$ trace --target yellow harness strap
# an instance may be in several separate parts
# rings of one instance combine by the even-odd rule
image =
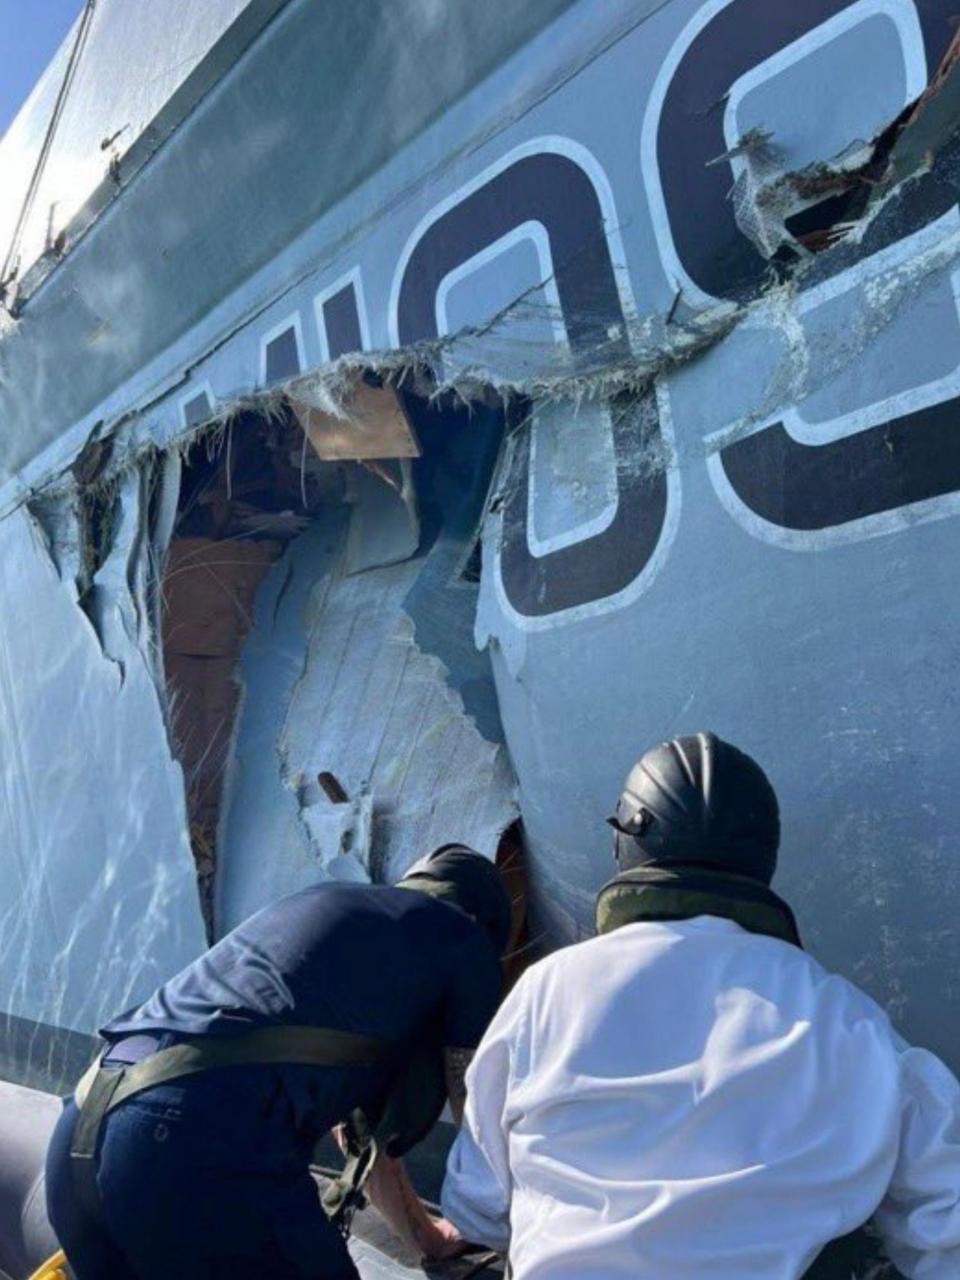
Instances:
[[[30,1276],[30,1280],[69,1280],[69,1274],[67,1270],[67,1261],[63,1251],[58,1251]]]

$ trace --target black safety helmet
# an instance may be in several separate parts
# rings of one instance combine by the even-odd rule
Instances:
[[[500,957],[505,951],[511,935],[512,913],[510,897],[499,873],[491,860],[464,845],[455,843],[442,846],[413,866],[399,883],[399,887],[418,889],[458,907],[469,915],[489,933]]]
[[[762,769],[748,755],[709,732],[674,739],[649,750],[629,772],[615,818],[609,820],[615,831],[615,856],[622,871],[634,866],[683,864],[714,868],[753,877],[769,885],[775,872],[780,835],[779,808],[775,792]]]

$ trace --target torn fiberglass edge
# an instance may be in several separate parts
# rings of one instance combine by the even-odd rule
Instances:
[[[785,171],[776,136],[759,125],[745,132],[730,150],[709,163],[734,162],[736,175],[731,195],[738,227],[763,257],[776,263],[781,271],[850,237],[861,238],[888,196],[908,180],[930,170],[937,155],[949,147],[960,125],[960,34],[956,33],[926,89],[870,141],[854,140],[833,159],[819,159],[801,170]]]

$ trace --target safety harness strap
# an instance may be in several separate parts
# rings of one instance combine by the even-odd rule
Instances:
[[[99,1069],[98,1063],[85,1075],[81,1084],[86,1086],[83,1103],[78,1102],[80,1109],[74,1128],[70,1153],[74,1188],[81,1211],[86,1217],[99,1221],[101,1214],[101,1205],[96,1180],[96,1149],[102,1120],[111,1107],[114,1094],[123,1077],[123,1068]]]
[[[395,1080],[381,1106],[371,1112],[355,1109],[342,1126],[346,1141],[346,1163],[341,1173],[331,1181],[323,1197],[324,1210],[344,1235],[348,1235],[354,1213],[365,1204],[364,1188],[379,1153],[397,1159],[423,1139],[439,1118],[447,1098],[442,1045],[442,1028],[437,1024],[423,1026],[403,1055],[397,1059]]]
[[[221,1039],[187,1038],[130,1066],[101,1066],[99,1062],[89,1069],[78,1085],[74,1095],[79,1109],[71,1146],[71,1160],[75,1190],[84,1215],[99,1226],[102,1222],[102,1207],[96,1181],[96,1153],[100,1130],[105,1117],[119,1104],[150,1088],[211,1069],[247,1065],[373,1066],[392,1056],[397,1049],[383,1040],[337,1029],[296,1026],[272,1026]]]
[[[187,1038],[124,1069],[108,1106],[108,1110],[140,1092],[164,1083],[215,1068],[242,1065],[374,1066],[389,1054],[391,1048],[384,1041],[343,1030],[302,1026],[268,1026],[235,1036],[219,1038]],[[96,1066],[80,1081],[75,1094],[78,1106],[83,1106],[98,1071]]]
[[[345,1142],[345,1164],[339,1175],[331,1179],[322,1195],[322,1205],[328,1217],[345,1238],[349,1237],[354,1215],[365,1203],[365,1187],[380,1152],[380,1145],[363,1109],[355,1109],[342,1126]]]

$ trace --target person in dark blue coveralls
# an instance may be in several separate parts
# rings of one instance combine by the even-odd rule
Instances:
[[[391,1088],[390,1066],[282,1066],[260,1064],[222,1067],[154,1086],[116,1106],[104,1119],[96,1146],[96,1187],[102,1207],[99,1223],[85,1216],[77,1199],[70,1152],[78,1108],[68,1101],[47,1153],[47,1189],[50,1218],[78,1280],[167,1280],[357,1278],[343,1238],[324,1213],[308,1165],[315,1142],[358,1107],[375,1111]],[[332,1028],[394,1042],[409,1042],[429,1026],[439,1026],[445,1048],[448,1096],[456,1120],[462,1114],[464,1070],[500,1000],[502,955],[510,934],[511,902],[492,863],[462,846],[447,846],[425,861],[398,887],[324,883],[285,898],[247,920],[140,1006],[105,1026],[103,1064],[139,1062],[185,1037],[226,1038],[268,1025]],[[408,1183],[399,1162],[380,1155],[366,1194],[426,1257],[444,1257],[462,1244],[451,1225],[431,1219]],[[442,898],[430,891],[438,879],[449,889]]]

